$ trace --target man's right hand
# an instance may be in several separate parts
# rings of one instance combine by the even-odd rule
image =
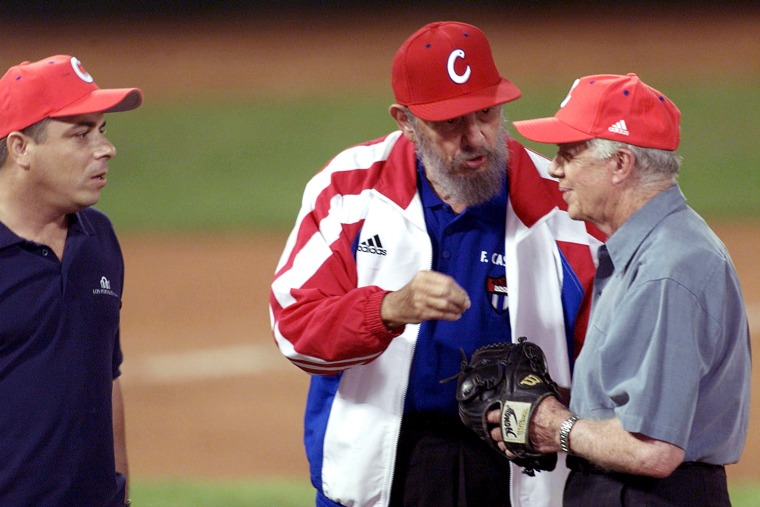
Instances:
[[[439,320],[456,321],[471,305],[470,298],[464,289],[450,276],[433,271],[419,271],[410,282],[397,291],[388,293],[383,300],[381,308],[381,317],[388,328],[396,328],[410,323],[414,324],[429,320]]]

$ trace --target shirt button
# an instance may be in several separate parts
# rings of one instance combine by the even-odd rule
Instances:
[[[445,259],[449,259],[451,257],[451,253],[448,251],[443,251],[442,253],[442,257]]]
[[[49,253],[47,249],[43,249],[42,251],[42,255],[46,257],[47,255],[48,257],[48,253]]]

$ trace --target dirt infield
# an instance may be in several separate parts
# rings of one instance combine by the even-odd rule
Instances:
[[[128,437],[132,471],[142,477],[164,476],[239,477],[285,476],[306,479],[307,471],[301,442],[302,412],[308,376],[277,355],[268,329],[267,286],[284,241],[284,235],[264,236],[254,234],[216,237],[167,237],[129,236],[123,239],[128,271],[128,283],[123,316],[124,349],[127,356],[123,379],[128,409]],[[760,245],[759,223],[736,224],[718,223],[715,228],[732,253],[745,289],[755,336],[760,335],[760,273],[753,264]],[[760,480],[760,456],[751,450],[760,448],[760,407],[756,403],[752,413],[751,434],[742,463],[728,468],[731,480]],[[754,393],[760,388],[760,376],[756,368],[753,377]]]
[[[62,52],[79,55],[103,86],[141,85],[149,100],[217,93],[221,87],[231,95],[258,93],[277,96],[357,88],[387,92],[389,62],[398,44],[417,27],[434,19],[453,18],[478,23],[491,38],[499,67],[529,83],[534,76],[552,71],[563,84],[578,75],[600,72],[668,72],[697,78],[720,73],[728,78],[744,78],[760,50],[755,35],[758,15],[718,18],[709,14],[690,18],[658,16],[639,26],[624,18],[549,23],[544,19],[502,20],[466,13],[415,14],[395,17],[393,23],[372,23],[363,17],[290,20],[286,23],[248,19],[222,23],[157,21],[125,26],[115,21],[91,26],[48,26],[36,31],[18,25],[5,28],[0,64],[5,68],[24,58],[31,59]],[[123,384],[127,407],[127,434],[132,473],[140,477],[245,477],[282,476],[306,479],[307,471],[301,443],[302,412],[308,377],[279,356],[270,337],[267,305],[268,285],[285,238],[284,233],[248,233],[197,236],[133,234],[121,237],[128,266],[122,332],[125,357]],[[754,334],[760,333],[760,271],[753,265],[760,247],[759,223],[715,223],[715,227],[730,249],[742,279]],[[760,480],[760,421],[760,404],[752,412],[751,434],[742,463],[729,468],[731,480]],[[760,378],[756,369],[752,379],[755,394],[760,386]]]

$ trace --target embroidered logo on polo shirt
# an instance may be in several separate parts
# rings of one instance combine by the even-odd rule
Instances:
[[[118,298],[118,294],[111,290],[111,285],[110,281],[107,277],[103,276],[100,279],[100,288],[93,289],[92,293],[95,295],[109,295]]]
[[[487,277],[486,282],[486,291],[491,305],[497,312],[502,313],[506,311],[509,305],[508,296],[508,292],[506,280],[506,276],[502,276],[500,277]]]
[[[384,249],[381,241],[379,235],[374,235],[373,237],[369,238],[364,241],[360,242],[357,248],[357,251],[362,252],[383,256],[387,254],[387,251]]]

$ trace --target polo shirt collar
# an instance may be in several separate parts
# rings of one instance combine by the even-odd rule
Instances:
[[[77,212],[73,214],[68,215],[69,219],[69,235],[76,234],[93,235],[93,230],[92,226],[86,218]],[[27,240],[17,235],[7,227],[4,223],[0,222],[0,249],[2,249],[20,243],[26,242]]]
[[[77,234],[92,235],[94,234],[94,230],[92,225],[85,215],[79,212],[72,214],[68,215],[69,221],[69,234]]]
[[[0,222],[0,250],[7,247],[24,241],[24,240],[11,231],[4,223]]]

